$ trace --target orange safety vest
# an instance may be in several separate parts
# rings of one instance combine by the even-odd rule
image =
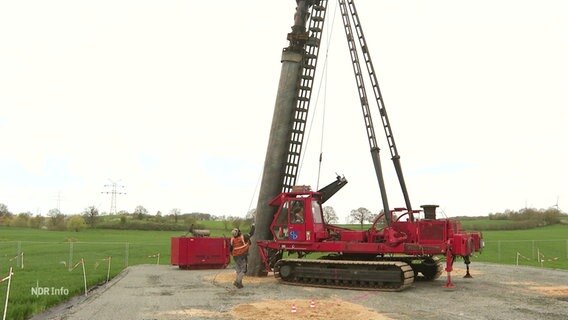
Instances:
[[[235,256],[239,256],[247,253],[249,248],[249,243],[245,242],[244,235],[240,235],[242,236],[235,238],[231,238],[231,244],[233,247],[232,255]]]

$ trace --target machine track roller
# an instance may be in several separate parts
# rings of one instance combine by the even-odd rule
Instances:
[[[407,263],[400,261],[366,261],[332,260],[288,259],[284,259],[277,262],[275,266],[275,277],[279,278],[285,284],[346,289],[384,291],[401,291],[412,285],[414,278],[414,272],[411,267]]]

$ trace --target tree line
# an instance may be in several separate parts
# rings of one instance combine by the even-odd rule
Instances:
[[[530,208],[525,208],[516,211],[512,210],[507,210],[503,212],[493,213],[489,213],[489,219],[494,221],[503,220],[508,220],[512,222],[506,225],[502,225],[496,228],[499,229],[529,229],[531,228],[562,223],[562,219],[567,215],[557,208],[540,209]]]
[[[235,227],[237,228],[244,224],[251,224],[254,217],[255,210],[251,210],[245,218],[224,215],[218,216],[207,213],[192,212],[182,214],[180,209],[176,208],[171,209],[168,214],[163,214],[160,210],[153,215],[149,214],[148,210],[140,204],[131,212],[122,210],[115,215],[102,214],[95,206],[86,207],[80,214],[65,215],[58,209],[50,209],[46,216],[34,215],[30,212],[24,212],[17,214],[13,214],[4,203],[0,203],[0,226],[46,229],[60,231],[66,230],[77,231],[87,228],[153,230],[187,231],[189,225],[193,225],[197,228],[203,228],[199,221],[221,221],[226,229]]]
[[[149,214],[148,210],[141,205],[136,206],[132,212],[122,211],[115,215],[101,214],[95,206],[90,206],[84,209],[82,213],[68,216],[63,214],[57,209],[48,210],[47,216],[35,215],[29,212],[14,214],[10,212],[5,204],[0,203],[0,225],[4,226],[38,228],[59,231],[66,230],[79,231],[85,228],[121,229],[186,231],[191,224],[196,228],[205,228],[200,222],[205,221],[221,221],[225,230],[242,227],[253,223],[256,215],[256,209],[249,210],[244,217],[225,215],[217,215],[195,212],[182,214],[180,209],[176,208],[171,209],[168,214],[163,214],[160,210],[153,215]],[[517,211],[511,210],[489,214],[489,220],[508,220],[515,221],[508,227],[515,228],[531,228],[560,223],[565,214],[557,208],[539,209],[525,208]],[[375,213],[363,207],[349,211],[347,222],[359,224],[362,230],[365,223],[372,223],[381,212]],[[340,222],[338,216],[334,208],[330,206],[323,206],[324,221],[331,224]]]

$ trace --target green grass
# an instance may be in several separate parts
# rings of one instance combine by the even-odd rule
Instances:
[[[485,249],[472,260],[476,261],[480,261],[504,264],[517,264],[517,255],[519,255],[519,265],[538,266],[543,266],[549,268],[568,269],[568,225],[554,225],[544,227],[525,230],[493,231],[484,231],[483,235],[486,245]],[[540,261],[538,258],[540,253]]]
[[[514,221],[510,220],[500,220],[480,219],[473,220],[459,220],[463,228],[467,230],[486,230],[491,228],[495,228],[504,226],[508,226],[514,224]]]
[[[511,240],[511,241],[528,240],[568,240],[568,225],[557,224],[555,225],[531,229],[523,230],[492,231],[484,231],[483,234],[486,241]]]
[[[478,219],[468,219],[460,220],[462,227],[466,230],[510,230],[533,229],[539,226],[542,221],[534,220],[500,220],[482,219],[476,218]]]

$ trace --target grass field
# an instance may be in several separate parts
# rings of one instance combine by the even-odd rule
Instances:
[[[8,319],[24,319],[64,300],[71,296],[84,293],[83,271],[80,262],[83,258],[88,288],[105,282],[109,273],[109,256],[110,258],[110,277],[116,275],[128,265],[157,263],[164,264],[170,264],[170,237],[180,236],[180,232],[130,231],[104,230],[85,230],[81,232],[65,232],[28,229],[0,228],[0,274],[3,279],[8,274],[10,266],[14,268],[14,274],[12,278]],[[7,284],[6,280],[0,286],[0,301],[4,304]],[[36,287],[49,288],[48,293],[37,295]],[[23,268],[20,254],[23,252]],[[75,270],[69,271],[69,268],[75,266]]]
[[[484,231],[483,234],[486,246],[482,253],[473,260],[507,264],[516,264],[518,259],[520,265],[541,266],[551,268],[568,269],[568,225],[553,225],[539,228],[524,230],[492,231]]]
[[[503,226],[508,226],[514,224],[514,221],[508,220],[500,220],[480,219],[476,219],[474,220],[466,220],[460,221],[464,229],[469,230],[486,230],[491,228],[495,228]]]
[[[129,265],[159,263],[167,266],[170,262],[170,237],[181,236],[185,232],[173,231],[151,231],[105,230],[90,229],[79,232],[37,230],[0,227],[0,279],[6,277],[10,267],[14,267],[8,311],[8,319],[25,319],[75,295],[84,294],[83,267],[80,262],[83,258],[87,282],[87,286],[91,288],[105,282],[108,274],[113,277]],[[509,264],[516,264],[518,254],[522,255],[518,264],[568,269],[568,225],[556,225],[537,229],[510,231],[483,231],[486,249],[472,260]],[[203,224],[212,231],[212,236],[222,236],[230,234],[221,221]],[[3,306],[6,297],[7,281],[0,283],[0,302]],[[37,294],[40,287],[47,288],[48,294]],[[354,229],[359,229],[359,225],[349,226]],[[248,226],[243,226],[244,231],[248,231]],[[23,267],[21,253],[23,253]],[[70,267],[77,267],[70,271]]]

